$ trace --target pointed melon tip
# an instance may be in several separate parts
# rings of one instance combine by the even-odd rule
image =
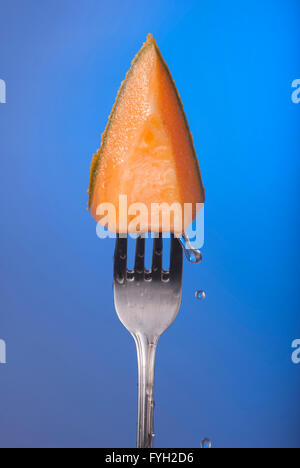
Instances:
[[[157,49],[158,47],[156,42],[154,38],[152,33],[149,33],[147,36],[146,41],[144,45],[152,45]]]
[[[152,33],[148,33],[147,38],[146,37],[147,42],[153,42],[154,40],[154,38]]]

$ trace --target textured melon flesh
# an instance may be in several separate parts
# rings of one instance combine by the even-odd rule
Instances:
[[[204,203],[204,194],[199,167],[190,133],[180,99],[167,67],[161,56],[153,37],[149,35],[147,41],[136,57],[122,85],[105,131],[102,137],[102,145],[94,157],[91,169],[90,196],[90,209],[94,218],[101,223],[101,218],[97,213],[98,204],[111,203],[116,207],[116,217],[109,220],[110,229],[115,232],[133,231],[130,226],[120,223],[119,196],[126,195],[128,205],[135,203],[144,203],[149,211],[149,220],[142,230],[152,232],[177,232],[186,228],[196,215],[196,203]],[[166,203],[171,205],[175,202],[180,203],[183,209],[185,203],[193,204],[193,214],[184,218],[183,226],[176,226],[176,222],[172,217],[170,226],[164,225],[161,218],[158,224],[150,221],[151,203]]]

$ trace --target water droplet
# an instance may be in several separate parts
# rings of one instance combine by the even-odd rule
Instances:
[[[151,271],[147,270],[148,271],[145,271],[144,277],[146,281],[151,281],[152,277],[151,275]]]
[[[164,282],[168,282],[169,280],[169,272],[163,272],[162,275],[162,281]]]
[[[134,270],[128,270],[127,273],[127,280],[129,281],[133,281],[134,279]]]
[[[117,283],[122,284],[126,283],[125,282],[124,276],[120,275],[117,275],[116,279]]]
[[[212,441],[208,438],[206,438],[202,440],[201,444],[201,448],[212,448]]]
[[[206,298],[206,294],[205,291],[201,290],[198,290],[197,292],[196,290],[195,297],[200,300],[204,300]]]
[[[189,262],[196,264],[200,263],[202,260],[202,254],[200,250],[196,249],[192,246],[188,237],[185,233],[179,238],[179,240],[184,250],[186,256]]]

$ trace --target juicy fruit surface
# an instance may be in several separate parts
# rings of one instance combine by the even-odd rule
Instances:
[[[196,214],[196,203],[204,203],[204,191],[200,175],[200,171],[191,136],[181,102],[168,68],[161,56],[153,37],[149,35],[146,42],[134,60],[125,80],[122,84],[102,139],[101,147],[94,156],[91,168],[90,193],[89,207],[94,218],[101,223],[101,218],[97,212],[97,207],[104,203],[112,203],[116,209],[116,219],[110,219],[110,228],[115,232],[124,232],[124,228],[119,219],[119,195],[126,195],[128,206],[135,203],[143,203],[151,213],[151,203],[166,203],[170,205],[177,201],[183,208],[185,202],[193,205],[192,219]],[[155,224],[149,219],[148,223],[143,227],[143,231],[162,232],[167,229],[172,232],[178,231],[173,219],[168,229],[160,222]],[[183,229],[193,220],[186,217]]]

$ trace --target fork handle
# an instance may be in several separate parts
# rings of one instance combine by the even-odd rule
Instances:
[[[154,386],[154,378],[155,356],[158,338],[153,339],[141,334],[134,335],[137,349],[138,367],[138,415],[137,438],[137,448],[152,448],[153,438],[153,424],[154,402],[153,394]]]

